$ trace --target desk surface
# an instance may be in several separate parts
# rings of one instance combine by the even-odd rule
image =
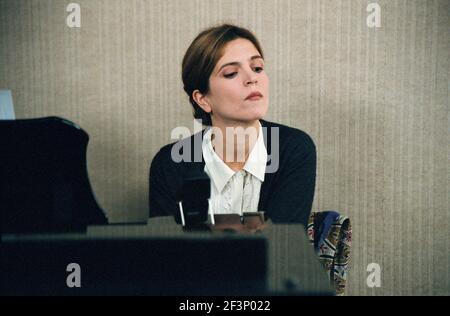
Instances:
[[[253,234],[243,234],[249,238],[266,238],[268,247],[268,277],[267,282],[269,293],[285,295],[308,293],[309,294],[333,294],[332,289],[325,271],[321,266],[305,234],[303,226],[293,224],[289,225],[271,224],[264,231]],[[2,235],[2,241],[33,240],[50,240],[54,239],[63,240],[77,240],[105,238],[141,238],[145,239],[152,238],[167,238],[174,237],[211,239],[224,238],[233,238],[237,236],[242,236],[242,233],[196,232],[184,232],[181,226],[175,224],[172,217],[151,218],[146,225],[121,225],[89,226],[85,234],[62,234],[24,235]]]

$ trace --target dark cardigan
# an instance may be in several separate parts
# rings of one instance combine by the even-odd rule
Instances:
[[[260,119],[263,130],[264,141],[268,155],[268,160],[266,167],[265,179],[261,186],[258,210],[263,212],[275,223],[302,223],[306,228],[313,201],[315,187],[316,169],[316,149],[313,141],[309,135],[298,129]],[[163,146],[153,159],[150,169],[149,212],[150,217],[174,215],[178,208],[176,197],[176,192],[181,187],[183,178],[187,173],[204,170],[205,163],[202,156],[201,143],[206,129],[180,141]],[[191,156],[190,162],[183,161],[179,162],[172,161],[171,153],[175,143],[179,154],[183,154],[185,148],[192,148],[186,154]],[[277,150],[279,152],[278,159],[274,158]],[[194,150],[194,144],[197,144],[196,150]],[[276,172],[274,167],[278,165]],[[278,142],[276,135],[278,131]]]

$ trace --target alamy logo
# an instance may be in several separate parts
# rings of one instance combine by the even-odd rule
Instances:
[[[225,127],[225,136],[221,129],[216,127],[209,127],[211,134],[214,134],[214,150],[225,162],[246,162],[245,148],[248,144],[256,142],[258,137],[258,129],[253,127]],[[173,161],[177,163],[184,162],[203,162],[202,147],[203,143],[201,122],[194,120],[194,136],[190,139],[191,133],[188,127],[181,126],[177,127],[172,130],[171,135],[171,140],[180,140],[172,146],[171,157]],[[252,162],[263,162],[266,166],[266,173],[274,173],[278,170],[279,164],[279,127],[262,127],[262,134],[265,144],[270,143],[271,150],[264,156],[257,154],[248,159]],[[226,146],[220,141],[226,138]]]
[[[373,27],[380,28],[381,26],[381,8],[379,4],[377,3],[369,3],[366,8],[366,11],[370,13],[367,17],[366,22],[367,26],[370,28],[375,28]]]
[[[66,281],[66,285],[70,288],[75,288],[73,287],[80,288],[81,286],[81,268],[79,264],[75,263],[71,263],[67,265],[66,270],[68,272],[72,272],[67,276]]]
[[[366,283],[368,287],[372,288],[377,287],[381,287],[381,268],[379,264],[377,263],[370,263],[367,267],[366,272],[370,272],[366,280]]]
[[[79,4],[77,3],[69,3],[66,8],[66,12],[70,12],[66,19],[66,23],[68,27],[72,28],[77,27],[75,28],[80,28],[81,26],[81,8]]]

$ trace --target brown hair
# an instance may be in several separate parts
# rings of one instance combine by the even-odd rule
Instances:
[[[189,100],[193,107],[193,114],[195,119],[201,119],[203,124],[208,125],[212,125],[210,114],[204,111],[194,100],[192,96],[193,92],[198,89],[203,95],[209,93],[209,79],[212,72],[219,59],[223,56],[223,50],[227,43],[238,38],[246,39],[252,42],[262,57],[264,58],[260,44],[252,32],[244,28],[229,24],[221,24],[223,25],[208,28],[202,31],[193,41],[190,45],[185,54],[182,63],[182,78],[184,86],[184,91],[189,95]]]

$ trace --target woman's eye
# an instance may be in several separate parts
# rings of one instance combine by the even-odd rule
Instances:
[[[232,78],[238,73],[236,72],[232,72],[234,73],[226,74],[223,76],[227,78]],[[254,71],[258,72],[258,73],[263,71],[263,68],[261,67],[254,67]]]
[[[232,73],[223,75],[227,78],[231,78],[235,76],[234,75],[238,72],[234,72]]]

